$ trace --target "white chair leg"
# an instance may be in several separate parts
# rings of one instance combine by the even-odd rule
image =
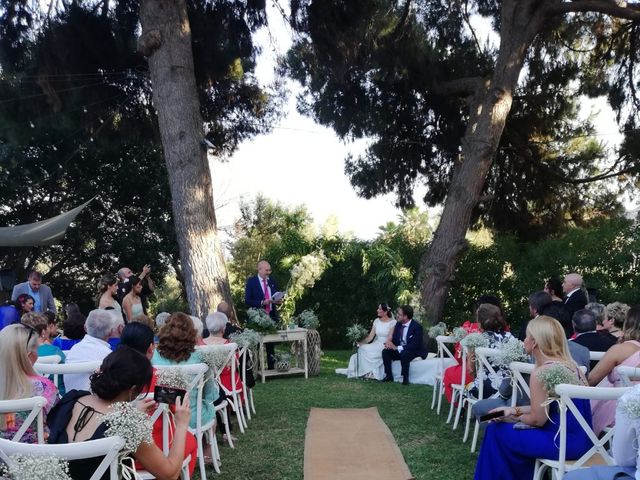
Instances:
[[[253,393],[253,389],[248,389],[250,402],[251,406],[251,410],[255,416],[256,412],[254,404]]]
[[[476,418],[474,428],[474,432],[471,447],[471,453],[474,453],[476,450],[477,442],[479,434],[480,424],[479,420],[477,419]]]
[[[444,395],[444,387],[443,380],[440,384],[440,387],[438,393],[438,404],[437,409],[436,411],[438,415],[440,414],[441,410],[442,403],[442,399]]]
[[[220,456],[218,449],[217,442],[215,435],[215,430],[209,430],[207,433],[208,440],[209,442],[210,454],[212,461],[212,465],[216,473],[220,473],[220,464],[219,460]]]
[[[247,420],[251,420],[251,414],[249,401],[248,388],[245,387],[244,394],[244,403],[245,417]]]
[[[458,408],[457,406],[456,414],[453,426],[453,430],[456,430],[458,426],[461,415],[464,402],[463,392],[461,389],[458,398]]]
[[[240,415],[240,417],[245,428],[245,429],[248,428],[248,424],[246,418],[244,414],[244,408],[243,401],[238,394],[236,395],[237,399],[236,402],[238,406],[238,410]]]
[[[437,393],[439,390],[439,378],[436,376],[434,380],[433,390],[431,406],[432,411],[435,407],[437,402],[436,401],[436,397]]]
[[[241,414],[239,411],[239,406],[237,401],[237,397],[233,394],[231,397],[232,402],[230,404],[236,415],[237,420],[239,428],[241,433],[244,434],[244,425],[241,418]]]
[[[463,443],[466,443],[468,436],[470,428],[471,416],[471,407],[469,403],[467,401],[467,410],[466,415],[465,428],[463,438]]]
[[[446,422],[448,424],[450,423],[453,417],[454,408],[456,397],[457,392],[455,389],[452,391],[452,395],[449,412]]]
[[[197,438],[197,450],[198,460],[200,471],[200,475],[203,480],[207,479],[206,475],[206,471],[204,457],[203,440],[201,436]]]

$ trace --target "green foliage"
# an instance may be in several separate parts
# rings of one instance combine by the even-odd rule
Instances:
[[[149,303],[149,313],[154,316],[161,312],[166,312],[170,313],[177,312],[182,312],[190,314],[189,306],[182,285],[178,280],[175,275],[166,275],[160,287],[156,288],[154,293],[154,297]]]

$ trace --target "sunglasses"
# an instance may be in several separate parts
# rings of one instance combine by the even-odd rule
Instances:
[[[26,344],[26,348],[28,349],[32,336],[35,335],[36,337],[36,339],[39,335],[35,328],[32,327],[28,325],[22,324],[23,327],[29,330],[29,333],[28,338]]]

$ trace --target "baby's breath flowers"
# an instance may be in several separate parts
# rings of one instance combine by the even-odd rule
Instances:
[[[358,342],[364,339],[367,335],[369,333],[367,329],[359,324],[357,323],[347,328],[346,336],[350,343],[355,345]]]
[[[459,342],[460,341],[468,335],[468,331],[465,328],[461,327],[455,327],[452,332],[452,336],[455,340]]]
[[[238,332],[231,334],[229,338],[232,342],[237,344],[240,348],[249,347],[251,348],[256,346],[260,343],[261,335],[252,329],[246,328],[242,332]]]
[[[529,359],[524,347],[524,343],[515,337],[511,337],[507,340],[497,344],[498,352],[492,357],[492,363],[496,366],[506,367],[508,368],[511,362],[525,362]]]
[[[555,391],[555,386],[562,384],[570,384],[575,385],[579,384],[576,374],[566,366],[560,363],[556,363],[548,367],[540,369],[537,374],[537,377],[543,385],[544,388],[547,392],[549,398],[557,398],[558,396]]]
[[[618,407],[630,421],[636,421],[640,420],[640,386],[636,386],[621,396],[618,402]]]
[[[202,362],[206,364],[210,368],[217,372],[223,368],[229,356],[231,349],[228,345],[216,345],[214,346],[209,346],[200,350],[200,355]]]
[[[469,349],[483,347],[489,347],[489,342],[488,338],[484,335],[476,332],[466,335],[460,342],[461,345]]]
[[[190,384],[190,380],[188,376],[180,370],[176,368],[169,368],[165,369],[159,369],[157,377],[157,385],[165,386],[178,389],[187,390]]]
[[[133,403],[127,402],[117,402],[112,405],[109,412],[103,417],[103,421],[110,427],[105,432],[105,436],[109,437],[114,436],[119,436],[125,441],[124,452],[135,452],[140,444],[144,442],[148,443],[152,443],[152,425],[149,416],[137,408]]]
[[[0,469],[0,474],[3,478],[7,478],[13,480],[72,480],[69,474],[68,463],[61,459],[54,456],[29,456],[21,454],[14,454],[9,457],[9,466],[3,465]]]
[[[268,315],[264,309],[250,308],[247,312],[248,319],[248,323],[251,327],[254,330],[264,334],[268,333],[272,333],[277,330],[277,326],[275,321]]]
[[[317,329],[319,325],[319,321],[317,316],[314,311],[310,309],[306,309],[297,316],[300,326],[304,328],[313,330]]]
[[[439,336],[441,336],[445,335],[447,326],[444,322],[439,322],[439,323],[429,328],[428,332],[428,336],[433,339],[435,339]]]

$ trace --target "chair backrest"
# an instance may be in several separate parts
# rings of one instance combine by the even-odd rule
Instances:
[[[196,364],[174,365],[155,365],[154,367],[158,370],[167,370],[174,369],[179,370],[186,375],[190,376],[191,380],[188,389],[189,393],[196,389],[197,393],[196,398],[190,397],[190,403],[196,402],[196,422],[199,427],[201,424],[202,414],[203,391],[205,379],[205,375],[209,369],[207,365],[203,363],[198,363]],[[163,419],[163,427],[167,427],[163,430],[168,434],[168,425],[165,425]],[[163,437],[163,444],[164,442],[164,435]]]
[[[23,412],[29,412],[21,426],[11,439],[10,441],[19,442],[29,427],[36,421],[37,441],[41,444],[45,443],[44,434],[43,410],[48,401],[43,396],[34,396],[34,397],[12,400],[4,400],[0,401],[0,414]]]
[[[47,356],[39,356],[37,362],[41,364],[59,364],[62,360],[62,358],[58,355],[51,355]]]
[[[592,447],[578,459],[572,462],[572,469],[584,466],[594,455],[599,454],[608,465],[615,465],[615,461],[604,446],[613,438],[615,427],[606,432],[602,437],[598,438],[590,424],[583,416],[575,404],[573,399],[604,400],[617,400],[631,388],[609,387],[594,387],[560,384],[555,389],[560,398],[560,428],[559,432],[560,440],[559,463],[559,472],[557,478],[562,478],[566,469],[567,427],[567,410],[571,411],[579,424],[592,443]]]
[[[590,360],[593,361],[598,361],[602,359],[606,352],[594,351],[589,351]]]
[[[11,466],[11,456],[17,454],[28,456],[53,456],[67,461],[93,458],[105,456],[89,480],[99,480],[106,471],[110,469],[110,480],[118,480],[118,454],[124,446],[124,440],[119,437],[108,437],[101,439],[75,443],[59,444],[26,444],[0,439],[0,459]]]
[[[640,381],[640,368],[628,366],[621,365],[614,368],[614,372],[618,374],[622,386],[627,387],[632,386]]]
[[[91,361],[89,362],[83,362],[59,364],[50,364],[37,362],[34,364],[34,368],[39,374],[44,376],[49,375],[53,375],[53,380],[56,386],[59,390],[59,379],[60,375],[71,374],[90,374],[96,371],[100,368],[102,361]]]
[[[235,388],[237,375],[239,375],[238,360],[236,353],[238,346],[236,343],[227,343],[229,344],[217,345],[208,345],[199,347],[199,351],[209,351],[218,350],[223,355],[225,355],[224,362],[219,365],[215,365],[211,367],[212,369],[213,376],[218,383],[224,388],[226,388],[220,382],[220,375],[226,368],[230,368],[231,374],[231,385]]]
[[[530,390],[528,382],[524,377],[524,375],[530,375],[533,371],[536,365],[534,364],[523,362],[511,362],[509,367],[512,373],[513,385],[511,401],[512,401],[512,406],[515,406],[518,398],[519,391],[523,391],[521,396],[525,394],[530,398]]]
[[[495,368],[490,362],[490,358],[495,356],[501,352],[500,349],[481,347],[475,348],[476,375],[479,379],[478,394],[478,399],[483,399],[484,389],[484,379],[499,376]]]
[[[437,353],[439,361],[438,366],[438,374],[442,375],[445,369],[445,359],[450,359],[455,360],[455,355],[449,347],[450,345],[454,345],[457,343],[457,339],[454,337],[441,335],[436,337],[437,347]]]

